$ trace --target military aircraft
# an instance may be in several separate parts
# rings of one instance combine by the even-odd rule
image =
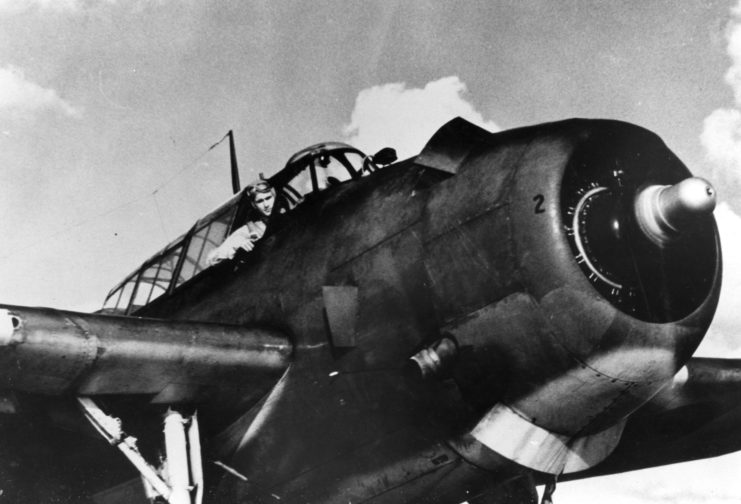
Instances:
[[[388,148],[371,157],[343,143],[317,144],[298,153],[270,179],[282,204],[253,251],[209,267],[204,257],[246,219],[251,207],[244,190],[203,218],[112,289],[101,310],[93,314],[13,306],[0,306],[0,489],[5,502],[183,503],[500,503],[537,501],[536,485],[545,484],[544,500],[549,501],[556,482],[719,455],[740,449],[741,361],[691,358],[712,320],[721,285],[721,251],[714,219],[715,191],[707,181],[694,177],[656,135],[635,125],[610,120],[573,119],[491,134],[459,118],[441,127],[417,156],[399,162]]]

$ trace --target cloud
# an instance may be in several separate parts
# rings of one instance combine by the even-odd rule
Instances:
[[[738,332],[741,325],[741,312],[738,308],[738,294],[741,290],[741,233],[741,216],[735,213],[728,204],[721,203],[715,211],[715,216],[719,231],[723,255],[723,276],[720,300],[712,325],[696,354],[700,356],[714,357],[741,358],[741,337]]]
[[[494,122],[485,120],[472,104],[465,99],[466,85],[456,76],[449,76],[428,83],[422,88],[407,88],[406,83],[389,83],[376,86],[363,90],[358,94],[350,122],[343,131],[347,141],[365,152],[372,153],[385,146],[395,147],[400,159],[417,154],[437,129],[452,118],[460,116],[490,131],[497,131],[501,129]]]
[[[734,99],[736,106],[741,105],[741,2],[731,10],[734,19],[729,24],[727,30],[727,36],[728,44],[726,50],[732,62],[731,66],[725,76],[725,82],[732,87],[734,94]]]
[[[560,502],[567,502],[571,504],[585,504],[593,502],[595,495],[600,495],[600,500],[607,504],[642,504],[646,503],[663,504],[729,504],[738,501],[738,494],[734,486],[729,486],[727,482],[736,480],[741,453],[734,453],[721,457],[605,476],[580,481],[560,483],[554,497]]]
[[[721,198],[730,202],[737,210],[741,210],[741,198],[736,195],[741,195],[741,0],[731,11],[732,19],[727,28],[726,34],[727,42],[727,53],[731,60],[731,65],[725,75],[725,81],[732,89],[734,97],[734,106],[717,109],[710,114],[704,121],[703,128],[700,138],[701,143],[706,150],[707,156],[713,165],[712,176],[718,187],[723,188],[719,194]]]
[[[725,75],[725,82],[733,89],[734,101],[732,106],[716,109],[705,118],[700,139],[712,164],[712,179],[719,192],[719,198],[727,203],[719,205],[715,212],[723,253],[723,282],[720,300],[713,323],[707,335],[695,355],[720,357],[741,358],[741,339],[738,335],[738,329],[741,325],[741,313],[738,309],[737,296],[741,289],[741,216],[741,122],[741,0],[731,10],[732,18],[728,25],[726,33],[727,43],[726,51],[732,63]]]
[[[48,110],[56,111],[75,118],[81,117],[82,113],[80,109],[72,105],[60,97],[55,90],[46,88],[27,79],[21,70],[13,66],[0,67],[0,112],[5,111],[15,114],[34,114],[41,111]]]

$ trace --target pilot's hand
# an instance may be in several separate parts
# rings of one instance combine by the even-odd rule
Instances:
[[[248,252],[252,251],[254,248],[254,242],[247,240],[240,244],[240,248]]]

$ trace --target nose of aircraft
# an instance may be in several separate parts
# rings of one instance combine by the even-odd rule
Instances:
[[[573,120],[492,138],[466,159],[455,180],[461,194],[502,195],[500,202],[485,201],[488,213],[480,213],[475,229],[485,237],[475,236],[488,250],[477,249],[476,260],[460,267],[454,277],[467,279],[455,293],[462,299],[478,301],[470,292],[494,292],[500,297],[484,299],[474,310],[462,311],[444,327],[460,348],[454,375],[470,403],[487,412],[471,432],[478,441],[502,455],[534,469],[555,473],[592,466],[607,455],[619,440],[624,420],[666,384],[696,350],[713,316],[720,288],[721,256],[712,211],[716,203],[716,191],[706,180],[695,178],[657,136],[641,128],[616,121]],[[490,282],[492,270],[501,283]]]

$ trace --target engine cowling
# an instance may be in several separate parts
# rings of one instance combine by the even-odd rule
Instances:
[[[696,179],[654,133],[626,123],[600,120],[573,120],[489,135],[452,122],[440,131],[420,156],[418,162],[457,173],[436,199],[471,198],[454,217],[439,215],[439,220],[455,223],[446,234],[433,212],[444,205],[432,198],[430,224],[432,235],[428,263],[439,299],[447,299],[444,330],[459,348],[453,375],[470,403],[484,413],[459,447],[469,458],[482,451],[472,445],[480,444],[529,468],[554,474],[584,469],[604,459],[619,441],[625,419],[661,389],[692,355],[710,324],[718,299],[721,271],[720,247],[712,212],[715,194],[708,182]],[[646,230],[646,221],[658,227],[670,223],[660,239]],[[436,272],[445,257],[452,270],[436,279]],[[442,244],[455,238],[460,245]]]

